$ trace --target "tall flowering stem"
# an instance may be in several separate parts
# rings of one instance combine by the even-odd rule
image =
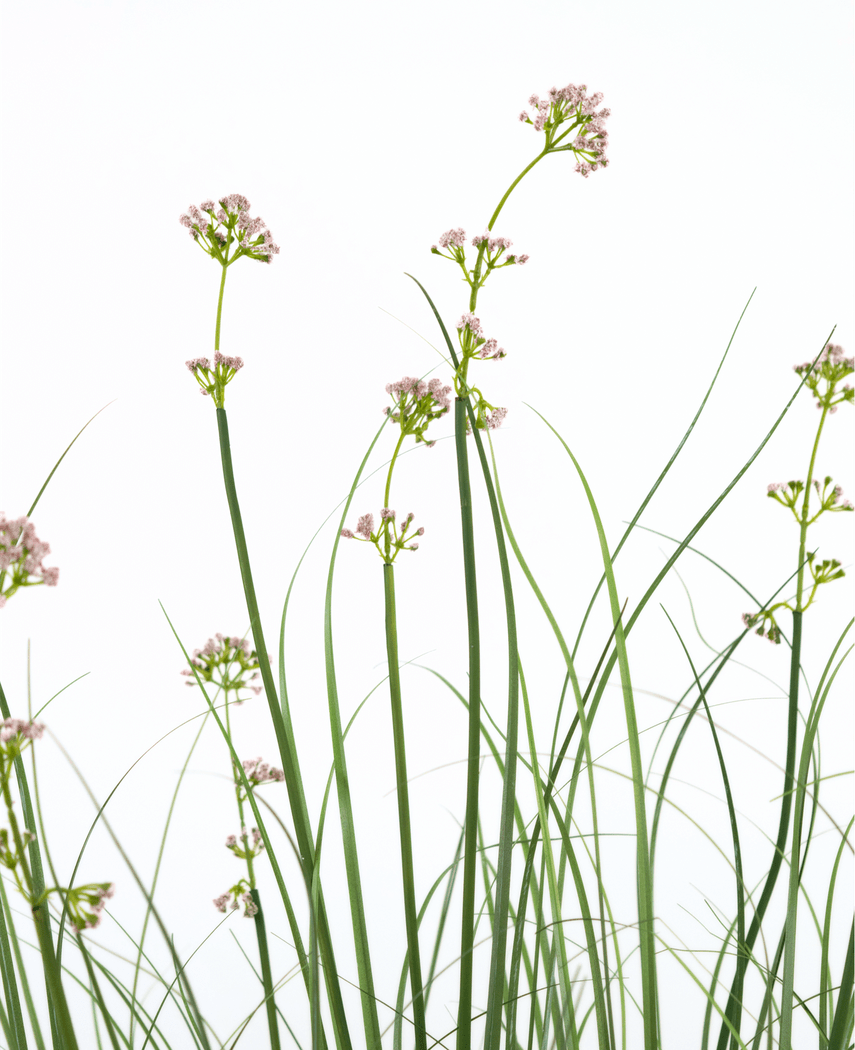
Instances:
[[[852,404],[855,393],[847,380],[855,370],[854,358],[847,358],[841,346],[828,343],[814,361],[793,366],[814,398],[820,417],[810,456],[806,480],[769,484],[767,496],[792,511],[799,526],[796,597],[742,618],[747,627],[757,627],[756,633],[778,643],[781,637],[774,611],[785,607],[793,614],[784,788],[781,799],[778,833],[769,870],[743,945],[738,945],[737,965],[724,1017],[738,1030],[742,1013],[741,1000],[746,971],[787,850],[791,815],[793,819],[791,838],[786,936],[784,944],[780,1044],[783,1050],[791,1049],[797,913],[801,862],[801,827],[806,775],[795,776],[797,743],[800,666],[804,614],[814,600],[819,586],[844,576],[836,559],[816,565],[813,553],[807,551],[807,530],[821,514],[852,511],[851,501],[841,501],[842,490],[827,475],[822,486],[814,476],[820,440],[828,416],[836,413],[840,404]],[[735,1049],[737,1041],[723,1022],[716,1050],[724,1050],[728,1043]],[[810,753],[811,726],[814,732],[818,717],[809,717],[802,747],[803,762]],[[811,514],[811,491],[818,495],[819,508]],[[809,572],[814,581],[806,597],[806,579]]]
[[[210,395],[215,404],[224,481],[255,649],[282,762],[306,887],[310,894],[314,876],[314,843],[293,736],[280,708],[260,619],[235,483],[224,400],[225,387],[243,364],[241,358],[227,358],[219,352],[223,301],[227,269],[242,257],[269,263],[279,251],[263,219],[249,217],[250,202],[240,194],[230,194],[216,203],[210,199],[197,208],[194,204],[179,219],[197,245],[222,267],[217,308],[213,370],[207,359],[197,358],[187,362],[204,394]],[[319,892],[317,922],[318,938],[329,1002],[340,1050],[352,1050],[323,897]],[[310,1003],[316,1004],[319,993],[308,958],[300,948],[298,953]],[[276,1039],[272,998],[266,991],[272,1039]],[[288,911],[287,893],[278,875],[281,895]],[[298,946],[302,943],[299,929],[294,925],[292,932]],[[328,1044],[321,1028],[318,1042],[322,1050]],[[265,936],[263,920],[257,927],[260,938]],[[256,918],[263,915],[259,906]]]
[[[502,574],[508,631],[509,673],[505,768],[501,816],[484,1050],[498,1050],[501,1037],[513,842],[513,808],[516,772],[519,707],[519,670],[514,603],[503,528],[488,464],[478,430],[500,427],[507,410],[491,405],[479,390],[468,385],[469,362],[477,357],[504,358],[495,341],[484,338],[475,310],[483,282],[495,266],[496,252],[511,245],[488,236],[515,187],[545,156],[555,152],[573,152],[577,158],[576,171],[587,178],[590,172],[609,164],[605,154],[608,138],[604,123],[610,111],[596,112],[603,95],[586,96],[586,86],[569,85],[561,89],[552,88],[545,99],[529,98],[535,116],[522,112],[519,119],[544,134],[544,147],[512,182],[493,211],[485,234],[473,240],[478,253],[470,276],[459,254],[465,236],[462,230],[449,231],[443,245],[452,248],[452,258],[463,266],[470,287],[469,310],[458,325],[461,354],[459,360],[436,308],[421,285],[444,335],[455,369],[455,387],[458,397],[455,414],[455,434],[461,507],[469,650],[469,740],[461,937],[461,973],[457,1036],[458,1050],[471,1050],[472,958],[474,927],[474,896],[477,848],[478,777],[480,728],[480,647],[475,570],[474,535],[466,441],[466,430],[473,432],[490,501]],[[646,980],[644,1010],[655,1027],[655,992]],[[522,924],[524,917],[517,914],[516,921]],[[652,940],[652,929],[645,935]]]

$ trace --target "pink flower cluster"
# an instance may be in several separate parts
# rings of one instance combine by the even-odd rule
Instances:
[[[486,251],[491,255],[497,252],[507,251],[512,245],[513,242],[509,239],[504,237],[493,237],[489,231],[485,231],[483,234],[473,237],[472,242],[473,246],[480,248],[483,244],[486,248]],[[525,264],[530,258],[527,254],[511,254],[506,256],[506,262],[521,265]]]
[[[266,229],[266,223],[260,217],[252,218],[248,214],[251,206],[247,198],[239,194],[231,194],[219,200],[220,208],[215,211],[216,206],[213,200],[205,200],[199,208],[191,204],[186,212],[179,217],[179,223],[189,230],[191,237],[199,243],[201,238],[208,242],[206,250],[210,255],[220,257],[219,249],[231,241],[236,232],[240,253],[269,262],[273,261],[272,256],[280,252],[280,248],[273,240],[272,233]]]
[[[340,535],[344,538],[354,538],[357,536],[365,540],[370,540],[374,529],[374,515],[370,512],[359,517],[355,532],[345,528],[342,529]]]
[[[450,409],[452,386],[443,386],[441,380],[434,378],[426,382],[417,378],[404,376],[401,380],[391,382],[384,388],[399,404],[410,394],[413,401],[420,401],[424,398],[429,396],[434,405],[444,413]],[[397,416],[393,413],[393,420],[397,421]],[[385,412],[389,414],[391,410],[387,408]]]
[[[495,237],[488,231],[483,234],[474,236],[471,244],[479,249],[483,246],[487,254],[488,270],[497,268],[499,256],[512,246],[512,241],[504,237]],[[464,248],[466,235],[462,227],[446,231],[438,240],[438,246],[451,250],[451,256],[445,256],[465,267],[465,252]],[[513,264],[522,265],[528,261],[529,256],[514,253],[507,255],[498,268]],[[436,244],[431,246],[431,251],[436,254],[442,254]],[[471,283],[471,278],[467,271],[467,280]]]
[[[239,838],[242,845],[239,845],[238,837],[233,834],[228,835],[225,841],[225,846],[232,851],[239,857],[244,858],[248,856],[255,856],[261,853],[265,849],[259,830],[256,828],[251,829],[252,845],[249,844],[250,833],[248,832],[246,827],[242,827]]]
[[[188,360],[184,363],[194,376],[199,384],[201,393],[206,396],[212,396],[217,407],[223,407],[225,387],[244,366],[242,358],[235,356],[227,356],[218,351],[214,355],[214,365],[212,369],[210,360],[206,357],[200,357]]]
[[[380,512],[381,524],[376,533],[374,516],[371,512],[359,518],[355,533],[349,529],[342,529],[340,534],[343,538],[350,539],[356,538],[365,541],[373,542],[384,559],[390,558],[393,562],[400,550],[417,550],[420,544],[411,542],[414,538],[424,536],[425,528],[421,527],[408,535],[409,528],[414,519],[414,512],[409,512],[400,524],[400,532],[396,526],[396,510],[389,508],[382,508]]]
[[[462,315],[456,326],[461,333],[461,346],[465,355],[469,357],[498,360],[506,356],[506,352],[503,348],[499,347],[496,339],[484,337],[481,322],[472,312]]]
[[[439,239],[439,245],[444,248],[455,247],[463,247],[465,240],[465,231],[461,228],[452,229],[443,234]],[[436,245],[434,245],[432,249],[436,249]]]
[[[19,734],[26,740],[33,741],[41,738],[45,728],[44,724],[9,717],[0,724],[0,743],[5,743],[14,738]]]
[[[261,757],[250,760],[243,760],[242,765],[249,782],[254,786],[260,785],[266,783],[279,782],[283,782],[285,778],[284,772],[262,761]]]
[[[228,905],[233,910],[237,910],[242,902],[245,907],[244,915],[249,918],[253,917],[258,913],[258,908],[252,898],[251,893],[247,891],[241,894],[234,896],[230,893],[225,893],[213,900],[213,903],[218,910],[225,913]]]
[[[227,693],[249,688],[257,695],[263,691],[262,687],[248,684],[260,677],[259,663],[255,651],[251,651],[249,641],[235,636],[228,637],[218,632],[214,639],[209,638],[204,647],[193,650],[190,662],[196,673],[188,667],[179,672],[188,678],[187,686],[196,685],[196,674],[205,682],[213,683]],[[244,702],[238,698],[237,703]]]
[[[55,567],[43,567],[43,558],[50,553],[50,545],[38,538],[33,524],[26,516],[15,519],[7,519],[4,513],[0,511],[0,609],[6,604],[6,600],[20,587],[42,584],[53,587],[58,583],[59,569]],[[11,577],[10,583],[3,587],[7,571]]]
[[[529,105],[535,111],[533,116],[523,110],[518,117],[521,122],[532,124],[537,132],[546,131],[548,148],[573,150],[579,158],[575,170],[587,178],[590,172],[607,166],[609,162],[605,152],[608,146],[608,132],[604,124],[612,112],[606,108],[596,111],[603,101],[603,94],[599,92],[586,96],[587,86],[570,84],[561,89],[552,88],[543,99],[533,94],[529,99]],[[580,129],[572,144],[559,146],[555,134],[561,124],[569,120],[573,121],[572,131],[576,126]]]
[[[837,384],[855,371],[855,359],[846,357],[842,346],[834,344],[827,344],[817,359],[815,367],[810,360],[794,367],[794,371],[801,376],[810,371],[805,383],[817,400],[816,408],[820,409],[827,408],[830,414],[834,414],[841,403],[853,403],[855,392],[850,384],[845,382],[839,390]],[[818,385],[824,380],[826,384],[825,390],[821,392]]]

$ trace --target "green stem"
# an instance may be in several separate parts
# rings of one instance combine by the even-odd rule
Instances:
[[[270,662],[262,629],[237,494],[231,456],[227,416],[225,408],[217,408],[216,412],[224,481],[255,650],[286,779],[305,883],[310,893],[314,871],[314,852],[305,798],[297,785],[297,777],[272,675]],[[318,937],[331,1009],[343,1050],[351,1050],[325,907],[321,896],[319,904]],[[308,959],[300,958],[310,994],[317,994],[317,989],[312,990]]]
[[[227,271],[227,264],[222,265],[222,273],[220,286],[216,319],[215,338],[215,353],[219,351],[220,345],[221,322],[224,288]],[[227,250],[226,258],[229,255]]]
[[[809,523],[808,514],[810,490],[818,448],[828,408],[824,406],[822,410],[817,432],[812,451],[805,488],[800,524],[800,534],[796,604],[796,609],[803,613],[802,601],[804,582],[806,543],[807,531]]]
[[[31,849],[37,839],[30,840],[30,856],[37,860],[38,866],[31,869],[13,810],[8,780],[3,784],[3,796],[7,806],[9,821],[27,888],[43,966],[48,998],[64,1043],[63,1050],[79,1050],[66,998],[50,929],[50,918],[46,900],[35,904],[44,893],[44,882],[41,871],[39,854]],[[32,809],[22,760],[20,754],[15,761],[25,827],[32,821]],[[3,717],[10,717],[5,697],[1,690]]]
[[[778,831],[775,844],[775,848],[767,877],[745,940],[744,952],[738,953],[735,973],[725,1014],[736,1030],[740,1031],[741,1003],[739,989],[743,987],[750,956],[775,886],[786,848],[793,794],[798,714],[798,695],[802,624],[802,612],[793,611],[793,636],[792,641],[785,772]],[[727,1044],[730,1030],[723,1020],[716,1050],[723,1050]]]
[[[788,836],[793,794],[798,713],[798,694],[803,609],[802,604],[806,563],[806,541],[808,525],[810,489],[820,440],[828,408],[823,407],[810,459],[800,520],[800,528],[796,600],[793,612],[793,635],[791,657],[787,743],[784,787],[781,803],[778,834],[768,875],[745,941],[745,953],[739,955],[725,1015],[739,1031],[741,1017],[741,993],[751,950],[755,942],[779,873]],[[716,1050],[724,1050],[728,1037],[728,1026],[723,1022]],[[731,1046],[736,1047],[736,1039],[731,1034]]]
[[[461,514],[469,657],[469,717],[466,809],[464,825],[464,865],[462,885],[463,898],[461,930],[460,973],[460,988],[457,1027],[457,1050],[470,1050],[472,1000],[475,885],[477,870],[477,831],[480,753],[480,639],[472,510],[466,432],[466,401],[459,398],[455,402],[455,430]]]
[[[270,1039],[270,1050],[280,1050],[280,1043],[274,993],[274,989],[263,913],[260,900],[259,891],[253,887],[250,892],[257,911],[254,917],[258,943]]]
[[[418,934],[418,919],[414,880],[414,872],[403,715],[399,668],[394,577],[394,565],[384,563],[385,624],[395,759],[405,916],[416,1050],[426,1050],[425,1007]]]

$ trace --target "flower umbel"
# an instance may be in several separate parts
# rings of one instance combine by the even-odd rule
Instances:
[[[607,107],[597,111],[603,100],[603,94],[598,92],[590,96],[586,96],[587,86],[570,84],[561,89],[552,88],[543,99],[533,94],[528,101],[533,110],[533,115],[524,110],[519,116],[520,121],[534,126],[535,131],[545,133],[544,152],[572,151],[577,157],[576,171],[586,178],[591,172],[607,165],[608,132],[604,125],[611,112]],[[575,130],[576,134],[571,142],[565,141]]]
[[[261,218],[250,218],[250,202],[240,194],[231,194],[220,200],[218,209],[212,200],[205,200],[199,208],[190,204],[187,213],[181,215],[178,220],[207,254],[221,263],[224,267],[232,265],[242,255],[258,261],[271,262],[274,255],[279,253],[280,249],[273,241],[272,235]],[[237,245],[234,255],[229,258],[232,244]]]
[[[530,259],[527,254],[512,253],[508,251],[512,246],[512,241],[504,237],[496,237],[489,231],[474,237],[471,242],[473,246],[479,249],[475,268],[469,269],[466,264],[465,231],[459,228],[447,231],[439,239],[438,244],[431,245],[431,252],[457,263],[461,268],[465,279],[472,290],[477,292],[484,284],[487,278],[493,270],[512,265],[523,265]],[[448,255],[439,249],[446,248]]]
[[[26,517],[7,519],[4,513],[0,511],[0,609],[4,606],[7,600],[20,588],[40,585],[55,586],[58,581],[59,569],[55,567],[43,567],[43,558],[50,553],[50,545],[38,539],[33,523]]]
[[[214,684],[227,694],[231,692],[238,694],[241,690],[249,689],[257,695],[262,692],[262,687],[249,684],[260,677],[258,657],[255,651],[250,649],[249,642],[235,636],[227,637],[217,632],[215,639],[209,639],[203,648],[194,650],[190,663],[202,681]],[[197,684],[193,670],[186,668],[179,673],[189,678],[186,685],[191,686]],[[240,704],[247,698],[238,696],[235,702]]]
[[[258,908],[252,898],[250,885],[246,880],[242,879],[225,893],[213,900],[214,906],[220,911],[224,913],[228,910],[237,910],[242,902],[244,906],[244,917],[251,918],[257,914]]]
[[[411,511],[398,526],[396,522],[396,511],[388,508],[383,508],[380,513],[381,523],[375,532],[373,514],[369,513],[360,517],[355,532],[345,528],[341,530],[341,537],[348,539],[353,539],[374,544],[384,562],[392,564],[401,550],[416,551],[420,544],[411,541],[423,535],[425,530],[421,527],[411,532],[411,526],[415,515]]]
[[[197,358],[186,361],[186,367],[193,373],[199,384],[201,393],[206,396],[211,396],[217,408],[224,407],[225,387],[245,364],[240,357],[227,356],[217,351],[214,358],[214,366],[212,370],[208,357]]]
[[[248,781],[253,788],[267,783],[284,782],[285,778],[284,772],[262,761],[261,757],[250,760],[243,760],[242,765]]]
[[[386,391],[393,399],[394,408],[384,407],[384,414],[390,416],[392,421],[400,425],[403,436],[414,435],[416,442],[425,441],[424,434],[430,423],[448,412],[451,404],[452,386],[443,386],[439,379],[433,378],[428,382],[411,377],[404,377],[400,380],[387,384]],[[431,447],[435,442],[425,442]]]
[[[246,828],[242,826],[240,836],[228,835],[225,844],[236,856],[242,859],[253,858],[259,855],[265,847],[258,829],[253,827],[249,833]]]
[[[855,358],[846,358],[842,347],[834,344],[827,344],[817,359],[815,364],[809,361],[794,367],[794,371],[801,376],[808,373],[805,383],[817,401],[817,408],[821,409],[826,408],[832,414],[836,412],[839,405],[843,403],[853,404],[854,390],[848,382],[838,389],[838,384],[855,370]]]

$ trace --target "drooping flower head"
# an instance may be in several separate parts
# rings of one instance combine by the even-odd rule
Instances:
[[[60,569],[43,565],[43,558],[50,553],[50,545],[38,539],[33,523],[26,517],[7,519],[4,513],[0,511],[0,609],[19,588],[39,585],[56,586]]]
[[[546,140],[544,150],[549,152],[570,151],[577,156],[576,171],[587,178],[590,172],[607,165],[608,132],[604,124],[611,112],[607,107],[597,111],[603,100],[603,95],[599,92],[587,97],[587,86],[570,84],[561,89],[551,88],[544,99],[532,94],[528,101],[533,113],[523,110],[519,115],[519,121],[532,125],[537,132],[544,132]],[[567,141],[574,132],[575,136],[571,141]]]
[[[243,195],[232,194],[220,199],[218,208],[213,200],[205,200],[199,208],[191,204],[186,212],[179,217],[179,221],[208,255],[220,262],[223,266],[230,265],[243,255],[258,261],[271,262],[274,255],[279,253],[280,249],[274,242],[264,220],[259,217],[253,218],[249,215],[250,203]],[[232,246],[236,246],[232,255]]]
[[[256,652],[252,650],[246,638],[227,637],[219,633],[213,639],[209,639],[203,648],[194,650],[190,662],[201,681],[212,683],[228,695],[231,691],[236,694],[236,703],[242,703],[247,697],[240,698],[240,691],[249,689],[256,694],[262,693],[262,687],[249,684],[260,677],[259,662]],[[188,678],[187,686],[196,685],[196,677],[190,668],[185,668],[180,673]]]

